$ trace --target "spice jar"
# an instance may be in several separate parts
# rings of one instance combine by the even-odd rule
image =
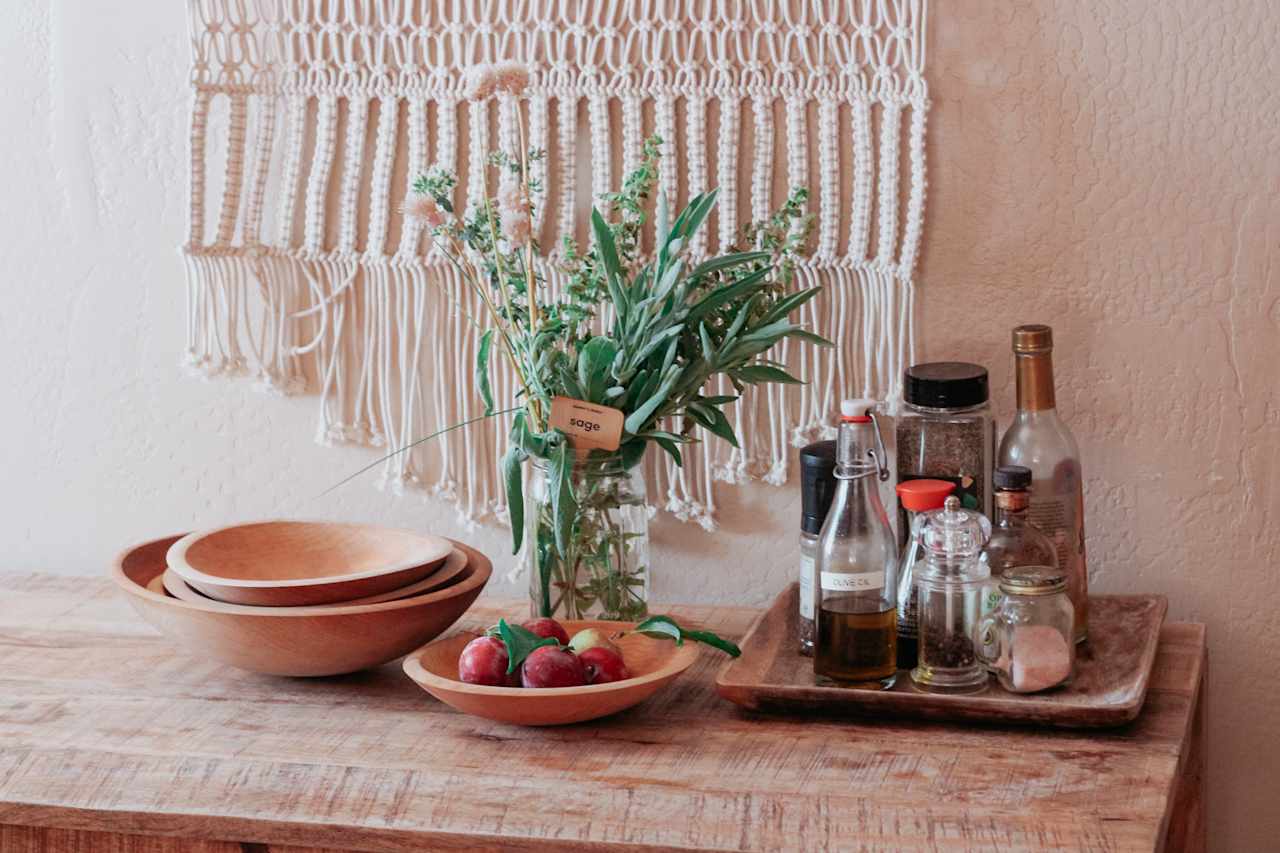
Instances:
[[[1067,682],[1073,673],[1075,657],[1074,626],[1074,608],[1068,595],[1066,573],[1056,568],[1041,566],[1008,569],[999,581],[1001,595],[993,613],[983,621],[979,632],[984,663],[995,673],[1001,686],[1010,692],[1027,693],[1050,689]]]
[[[836,443],[833,439],[809,444],[800,451],[801,481],[801,530],[799,540],[799,589],[798,646],[801,655],[813,656],[816,633],[815,608],[816,599],[815,578],[816,564],[820,552],[819,535],[829,510],[836,488],[835,468],[836,460]]]
[[[990,522],[981,514],[961,507],[959,499],[953,495],[946,498],[943,509],[927,513],[919,524],[919,540],[926,556],[924,566],[917,566],[918,625],[919,637],[918,665],[910,673],[916,686],[930,691],[967,693],[978,692],[986,688],[988,673],[975,648],[978,624],[983,615],[983,604],[989,582],[989,569],[979,556],[990,534]]]
[[[961,506],[991,516],[990,474],[995,453],[995,425],[990,406],[987,370],[979,365],[959,362],[934,362],[911,366],[905,373],[904,405],[896,424],[897,471],[899,483],[922,478],[948,480],[956,485],[955,492]],[[899,500],[899,541],[906,544],[909,534],[909,525],[905,509]]]

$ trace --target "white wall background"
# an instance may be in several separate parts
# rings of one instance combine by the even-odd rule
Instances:
[[[1280,236],[1279,13],[1264,3],[1205,4],[1189,0],[1096,0],[1092,4],[1021,0],[996,4],[934,3],[930,48],[933,95],[929,223],[922,269],[923,356],[971,359],[990,365],[1004,414],[1012,399],[1007,331],[1016,322],[1049,321],[1057,327],[1060,405],[1075,427],[1085,455],[1090,556],[1097,590],[1168,593],[1172,618],[1207,621],[1213,658],[1210,721],[1211,845],[1221,851],[1272,849],[1280,824],[1270,769],[1280,761],[1280,580],[1280,464]],[[461,530],[448,507],[416,498],[393,499],[358,481],[323,499],[313,497],[372,458],[370,454],[312,444],[314,399],[263,398],[244,383],[206,383],[184,377],[177,366],[183,340],[182,234],[185,211],[186,29],[182,2],[139,4],[17,0],[0,26],[0,187],[0,342],[3,569],[95,574],[128,542],[196,527],[280,513],[365,520],[461,535],[496,557],[507,554],[505,530]],[[656,525],[658,599],[763,604],[792,576],[798,498],[794,487],[724,490],[723,531],[712,536],[667,520]]]

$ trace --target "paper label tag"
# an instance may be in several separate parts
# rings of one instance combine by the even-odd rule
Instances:
[[[821,588],[826,591],[841,592],[854,592],[878,590],[884,587],[885,572],[883,570],[875,572],[855,573],[821,572]]]
[[[811,556],[801,554],[800,559],[799,590],[799,611],[802,618],[810,620],[814,619],[814,595],[813,586],[815,566],[815,559]]]
[[[594,449],[613,451],[618,449],[624,424],[624,416],[621,410],[570,398],[557,396],[553,398],[549,420],[550,427],[558,429],[568,437],[573,448],[578,451],[587,451]]]

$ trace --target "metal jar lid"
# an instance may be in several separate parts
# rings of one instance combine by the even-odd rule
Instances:
[[[1045,566],[1026,566],[1006,570],[1000,578],[999,587],[1003,593],[1013,595],[1047,595],[1065,591],[1067,579],[1063,570]]]

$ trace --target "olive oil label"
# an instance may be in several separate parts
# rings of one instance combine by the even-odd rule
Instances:
[[[799,611],[802,618],[812,620],[814,616],[814,595],[813,586],[815,566],[815,561],[812,556],[801,554],[800,559],[799,598]]]
[[[884,588],[885,573],[883,569],[874,572],[856,573],[821,572],[821,587],[824,591],[839,592],[857,592],[878,590]]]

